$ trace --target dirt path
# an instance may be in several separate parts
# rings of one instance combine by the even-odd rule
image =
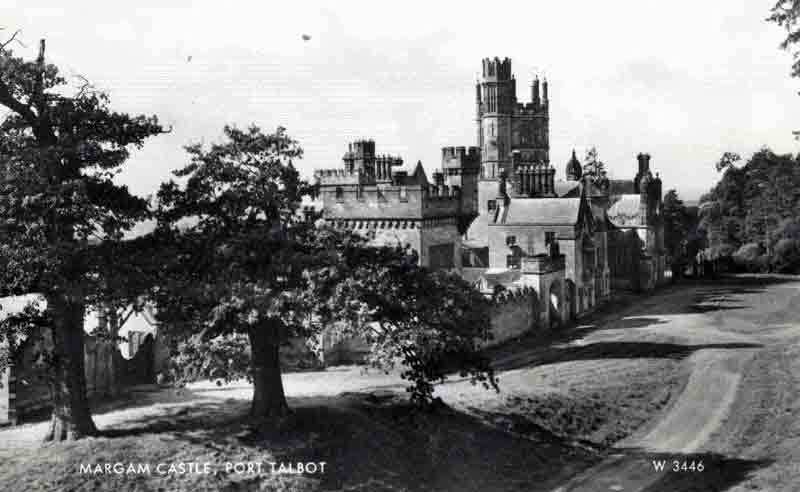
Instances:
[[[646,337],[669,336],[699,348],[685,362],[691,372],[684,390],[667,411],[639,432],[615,445],[619,452],[558,488],[558,492],[577,491],[642,491],[725,490],[750,477],[752,471],[768,464],[770,453],[747,453],[759,439],[768,438],[775,448],[783,438],[772,420],[783,411],[778,404],[781,398],[796,401],[796,391],[787,381],[798,377],[785,368],[781,373],[776,369],[782,354],[800,338],[800,324],[785,321],[798,320],[797,290],[800,283],[769,285],[762,289],[737,286],[727,289],[706,286],[674,292],[661,298],[659,306],[647,306],[634,310],[633,314],[653,316],[654,312],[686,311],[701,295],[706,301],[695,314],[685,313],[661,315],[662,323],[648,327]],[[784,474],[779,485],[793,491]],[[765,436],[765,430],[771,428],[771,435]]]

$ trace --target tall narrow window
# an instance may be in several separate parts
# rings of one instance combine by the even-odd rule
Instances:
[[[336,200],[340,202],[343,201],[344,197],[344,195],[342,187],[336,187],[335,194]]]

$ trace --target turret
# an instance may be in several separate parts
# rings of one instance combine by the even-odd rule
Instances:
[[[477,184],[480,167],[481,154],[479,147],[443,147],[441,167],[446,185],[460,190],[462,213],[469,215],[478,214],[478,207]]]
[[[640,153],[637,155],[638,165],[638,172],[634,180],[634,192],[639,193],[646,190],[643,189],[642,182],[645,177],[648,176],[648,181],[652,176],[649,165],[650,155],[646,153]]]
[[[548,87],[548,83],[547,79],[544,79],[543,84],[543,105],[548,107],[549,103]]]
[[[538,76],[536,76],[532,84],[532,101],[534,109],[538,109],[541,104],[540,93],[540,82]]]
[[[573,149],[571,158],[568,162],[566,166],[566,179],[569,181],[580,181],[582,174],[582,167],[576,156],[575,150]]]

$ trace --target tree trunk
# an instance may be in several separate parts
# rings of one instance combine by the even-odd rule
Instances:
[[[53,408],[49,430],[44,438],[45,442],[72,440],[97,434],[97,429],[92,419],[87,396],[84,356],[84,332],[83,328],[84,306],[80,303],[70,302],[62,298],[53,296],[48,298],[48,305],[53,321],[51,332],[53,347],[53,365],[51,369],[50,386],[53,403]]]
[[[248,332],[251,345],[251,367],[254,389],[253,399],[251,405],[250,416],[259,421],[279,423],[289,415],[289,408],[286,400],[282,381],[279,352],[280,344],[280,326],[276,322],[253,328]]]

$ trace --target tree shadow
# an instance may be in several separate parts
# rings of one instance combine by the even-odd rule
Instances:
[[[575,468],[584,468],[599,461],[599,454],[569,444],[546,431],[533,429],[525,436],[512,435],[487,423],[475,416],[441,405],[434,411],[422,411],[411,406],[404,397],[387,393],[379,396],[350,393],[320,401],[291,402],[294,409],[290,425],[266,430],[252,427],[246,418],[231,413],[246,412],[246,401],[232,407],[222,402],[195,406],[185,413],[171,413],[157,419],[134,420],[104,432],[103,437],[144,439],[149,434],[166,434],[189,445],[218,451],[223,461],[230,456],[270,456],[269,461],[280,463],[326,462],[326,473],[313,476],[318,481],[313,490],[355,490],[372,491],[393,490],[432,491],[493,490],[547,490],[575,473]],[[261,490],[267,480],[271,479],[268,472],[263,476],[246,477],[251,488]]]
[[[509,370],[524,367],[539,366],[574,361],[608,359],[661,358],[679,360],[686,358],[696,351],[708,349],[751,349],[764,347],[760,344],[750,343],[728,343],[687,345],[668,343],[640,342],[623,342],[600,342],[583,345],[557,346],[551,346],[534,353],[523,353],[497,361],[492,365],[497,370]]]

